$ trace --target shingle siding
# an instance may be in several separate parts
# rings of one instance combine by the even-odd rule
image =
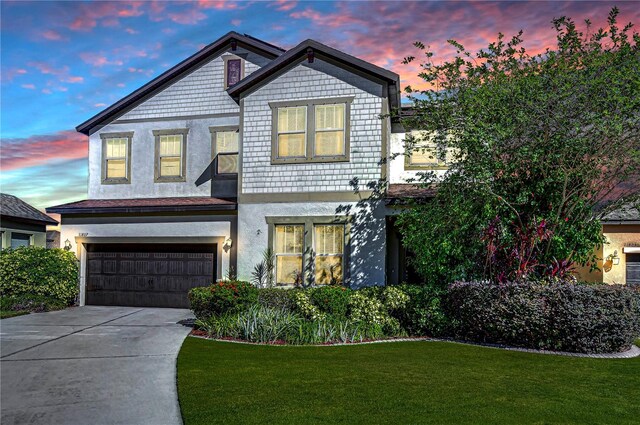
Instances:
[[[125,114],[119,119],[142,119],[213,114],[230,113],[239,113],[239,107],[224,90],[224,64],[223,57],[226,53],[205,64],[190,74],[163,90]],[[261,67],[246,59],[245,64],[245,77]],[[240,50],[236,54],[244,54]]]
[[[262,193],[346,191],[354,190],[349,183],[356,176],[362,184],[381,177],[382,122],[379,117],[382,110],[382,86],[316,59],[315,67],[323,70],[313,69],[301,64],[247,96],[244,101],[244,115],[242,173],[242,190],[243,194]],[[292,164],[271,165],[271,152],[272,112],[268,102],[337,97],[355,96],[351,106],[350,162]]]

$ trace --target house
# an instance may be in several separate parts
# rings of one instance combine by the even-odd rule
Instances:
[[[368,200],[374,185],[389,174],[388,154],[393,124],[382,116],[400,105],[399,75],[309,39],[286,51],[251,36],[230,32],[77,127],[77,131],[89,136],[89,180],[87,200],[51,207],[47,211],[61,214],[61,240],[70,240],[81,262],[81,303],[153,306],[187,306],[186,290],[232,274],[247,281],[268,247],[273,250],[277,285],[292,285],[302,280],[313,285],[340,281],[353,287],[386,284],[386,229],[388,208],[382,200]]]
[[[420,196],[406,181],[424,169],[444,173],[447,166],[425,152],[396,156],[404,151],[404,131],[386,115],[400,107],[399,75],[310,39],[288,50],[232,31],[78,126],[77,131],[89,136],[89,179],[87,200],[51,207],[46,211],[61,214],[61,240],[69,240],[80,261],[80,304],[187,307],[187,290],[230,275],[249,281],[265,250],[272,249],[277,285],[344,283],[354,288],[413,280],[394,221],[399,205],[405,197]],[[384,197],[372,196],[381,182],[389,181]]]
[[[57,225],[58,222],[17,197],[9,194],[2,193],[0,196],[0,218],[1,248],[16,248],[24,246],[33,246],[46,247],[46,229],[47,225]]]

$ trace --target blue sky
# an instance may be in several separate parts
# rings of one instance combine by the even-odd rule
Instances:
[[[500,31],[508,35],[524,30],[525,46],[536,52],[553,45],[554,37],[550,24],[551,18],[567,15],[579,21],[589,17],[596,25],[603,25],[609,9],[617,3],[621,10],[621,21],[639,22],[640,8],[631,2],[310,2],[282,0],[269,2],[216,1],[26,2],[1,2],[1,98],[0,191],[14,194],[40,208],[86,198],[87,162],[86,137],[75,132],[74,127],[231,30],[249,34],[286,48],[291,47],[306,38],[312,38],[399,73],[404,84],[417,83],[417,67],[401,65],[402,58],[413,53],[412,42],[419,40],[432,47],[443,60],[454,53],[445,47],[445,40],[455,38],[471,49],[485,47]]]

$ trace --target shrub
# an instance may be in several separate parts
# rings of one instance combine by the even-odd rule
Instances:
[[[308,290],[310,295],[310,300],[321,312],[339,319],[343,319],[346,318],[349,305],[349,296],[350,290],[340,286],[325,286],[313,288]]]
[[[590,286],[578,284],[533,282],[497,285],[481,282],[450,284],[448,296],[448,312],[452,318],[456,336],[473,341],[506,344],[531,348],[588,353],[616,352],[628,348],[637,336],[640,329],[640,292],[622,286]]]
[[[43,312],[63,309],[70,304],[66,301],[54,299],[50,297],[35,294],[33,295],[17,295],[3,296],[0,302],[0,310],[5,311],[18,311]]]
[[[426,336],[445,336],[450,329],[450,321],[445,311],[446,291],[437,287],[410,285],[403,285],[395,288],[400,289],[408,298],[404,308],[400,309],[394,311],[393,316],[397,317],[402,327],[411,335]]]
[[[76,258],[73,253],[60,249],[48,249],[40,247],[25,247],[16,249],[5,249],[0,252],[0,297],[18,297],[23,300],[31,298],[36,302],[41,302],[45,299],[52,304],[59,304],[66,306],[73,302],[78,293],[78,266]]]
[[[293,311],[295,307],[295,304],[291,296],[292,291],[287,289],[277,288],[261,288],[258,292],[258,303],[263,306],[272,308],[285,309]]]
[[[297,345],[333,343],[337,342],[346,343],[359,342],[369,339],[374,339],[385,336],[380,326],[366,324],[345,319],[339,320],[332,318],[309,320],[298,314],[284,309],[271,308],[253,304],[249,309],[235,313],[230,313],[197,320],[196,325],[211,337],[218,338],[234,338],[256,343],[280,343],[284,342]]]
[[[318,320],[326,318],[326,314],[320,311],[320,309],[311,302],[310,295],[310,291],[308,290],[293,289],[291,292],[291,298],[295,305],[295,311],[300,314],[304,317],[311,320]]]
[[[237,312],[247,308],[257,302],[258,290],[255,286],[243,281],[223,281],[213,284],[207,287],[197,287],[190,290],[188,295],[191,308],[197,319],[205,319],[213,315],[220,315],[224,313],[228,313]]]

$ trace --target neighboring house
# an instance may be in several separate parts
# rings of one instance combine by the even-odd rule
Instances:
[[[47,211],[61,214],[61,241],[69,240],[81,263],[80,304],[102,304],[187,307],[186,290],[233,274],[248,281],[267,248],[273,249],[277,285],[293,285],[303,279],[308,285],[341,282],[352,287],[393,283],[413,278],[406,266],[400,238],[392,223],[398,204],[414,190],[404,182],[422,170],[444,171],[444,164],[435,162],[427,155],[392,157],[403,150],[404,131],[386,115],[400,106],[399,75],[309,39],[287,51],[249,36],[230,32],[77,127],[78,131],[89,136],[89,183],[87,200],[51,207]],[[386,199],[368,198],[377,182],[390,180]]]
[[[16,248],[24,246],[35,246],[44,247],[47,245],[46,236],[46,225],[57,225],[58,222],[20,199],[12,195],[2,193],[0,196],[0,218],[1,248]]]

